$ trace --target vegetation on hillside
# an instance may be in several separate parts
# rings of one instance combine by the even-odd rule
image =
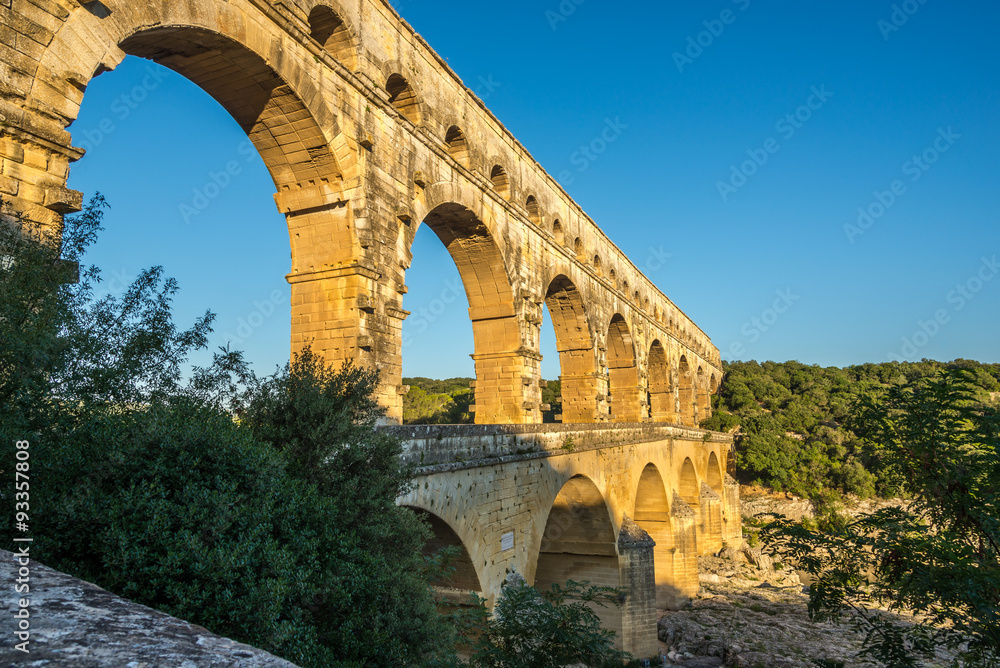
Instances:
[[[421,377],[403,378],[403,384],[409,386],[409,391],[403,398],[403,424],[474,424],[474,414],[469,409],[475,403],[474,392],[471,388],[474,378],[454,378],[443,380],[437,380]],[[543,411],[543,423],[556,423],[555,417],[561,413],[560,381],[547,381],[542,387],[542,404],[549,404],[549,411]]]
[[[420,377],[402,379],[404,384],[410,388],[403,398],[403,424],[469,424],[474,422],[474,416],[469,409],[474,402],[474,394],[471,388],[472,378],[455,378],[444,380],[436,380]]]
[[[1000,485],[1000,409],[983,403],[983,370],[962,365],[928,377],[864,391],[848,424],[881,463],[881,470],[893,471],[893,483],[910,502],[905,508],[889,507],[847,522],[833,530],[816,531],[782,520],[764,529],[766,539],[785,561],[813,574],[809,608],[812,618],[839,620],[847,616],[865,635],[865,653],[884,665],[901,668],[922,665],[917,659],[932,658],[935,647],[943,644],[963,651],[959,666],[1000,667]],[[899,620],[895,614],[917,614],[916,624]]]
[[[915,363],[866,364],[844,368],[825,368],[792,362],[738,362],[725,364],[725,374],[719,394],[713,399],[714,415],[702,423],[704,427],[721,431],[736,431],[737,474],[744,484],[755,483],[819,500],[833,499],[847,492],[862,497],[897,495],[901,491],[899,473],[851,428],[849,421],[853,405],[864,393],[900,386],[931,377],[948,367],[968,369],[977,398],[985,402],[996,401],[1000,387],[1000,365],[961,360],[945,363],[926,361]]]

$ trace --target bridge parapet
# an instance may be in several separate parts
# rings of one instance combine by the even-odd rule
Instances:
[[[651,423],[595,424],[577,424],[458,425],[423,425],[389,426],[381,428],[404,440],[404,462],[417,464],[424,473],[475,467],[495,463],[601,449],[609,447],[678,440],[732,445],[733,435],[681,426]]]

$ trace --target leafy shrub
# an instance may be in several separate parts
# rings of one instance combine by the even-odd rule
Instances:
[[[409,487],[409,471],[400,464],[400,444],[372,428],[381,414],[371,396],[375,376],[351,369],[333,373],[308,352],[272,379],[254,380],[238,354],[223,350],[208,369],[195,369],[186,383],[182,371],[189,352],[204,346],[213,316],[209,312],[187,330],[179,330],[172,321],[171,300],[178,287],[157,268],[144,272],[122,297],[93,298],[100,272],[82,268],[79,283],[67,283],[66,260],[78,261],[100,231],[102,201],[98,198],[79,216],[66,219],[62,247],[46,241],[39,228],[14,216],[12,225],[0,224],[0,427],[0,474],[8,476],[14,464],[13,440],[30,440],[33,557],[54,567],[227,636],[267,649],[305,666],[448,663],[453,657],[453,633],[435,607],[428,583],[441,566],[421,553],[429,532],[412,513],[395,505],[396,496]],[[0,501],[8,521],[14,508],[10,490],[0,490]],[[242,397],[240,382],[250,383],[251,395]],[[242,407],[238,421],[229,407]]]
[[[474,646],[470,663],[475,668],[533,668],[583,663],[594,668],[619,667],[630,656],[614,647],[614,633],[603,628],[592,606],[620,605],[620,592],[612,588],[591,586],[587,583],[567,582],[565,588],[555,584],[550,591],[540,592],[525,583],[519,575],[508,576],[491,618],[483,620],[483,628]]]

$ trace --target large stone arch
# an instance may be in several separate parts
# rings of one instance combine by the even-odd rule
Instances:
[[[561,488],[548,513],[534,572],[534,585],[541,590],[547,590],[554,584],[564,585],[568,580],[587,581],[595,585],[616,587],[620,584],[617,536],[608,505],[596,484],[588,476],[576,475],[568,480]],[[615,607],[595,607],[603,627],[615,631],[621,638],[622,628],[622,609]]]
[[[655,542],[654,553],[654,571],[657,608],[676,608],[686,599],[677,580],[675,557],[677,550],[675,546],[674,531],[666,485],[658,468],[652,463],[648,463],[643,469],[636,488],[633,519]]]
[[[291,277],[323,270],[359,251],[354,222],[344,202],[344,173],[324,131],[303,100],[264,58],[228,37],[200,27],[159,27],[135,32],[119,44],[125,53],[151,60],[172,69],[197,85],[222,105],[245,131],[267,167],[277,187],[276,201],[288,224],[292,257]],[[327,125],[333,133],[339,134],[339,127],[331,115]]]
[[[38,72],[25,103],[31,108],[33,102],[43,100],[51,116],[61,118],[66,127],[75,120],[90,78],[115,67],[128,55],[149,58],[172,69],[199,85],[223,105],[248,132],[281,129],[285,132],[270,132],[273,142],[265,143],[265,136],[258,147],[279,188],[330,176],[324,166],[331,163],[338,165],[333,171],[348,180],[358,177],[355,150],[343,134],[335,114],[318,86],[305,49],[279,57],[271,33],[248,17],[257,10],[243,0],[213,5],[213,12],[203,12],[193,3],[144,3],[140,10],[114,11],[102,19],[86,11],[74,11],[58,31],[40,59]],[[67,71],[67,63],[75,67]]]
[[[109,15],[78,8],[68,13],[40,58],[35,77],[23,103],[26,113],[34,113],[34,136],[60,140],[47,146],[52,153],[49,181],[29,183],[19,189],[17,207],[39,222],[59,226],[59,218],[44,215],[75,210],[72,204],[53,205],[49,202],[74,198],[65,188],[66,170],[58,167],[59,160],[75,160],[83,153],[71,148],[72,135],[67,129],[76,118],[91,77],[113,69],[128,55],[148,59],[174,70],[204,90],[232,115],[259,153],[276,186],[275,203],[287,222],[291,253],[292,350],[314,342],[314,349],[332,361],[356,356],[358,337],[346,342],[335,337],[346,309],[329,298],[328,273],[348,263],[361,252],[357,231],[357,210],[347,205],[359,180],[356,143],[346,136],[330,103],[329,82],[315,74],[322,65],[313,53],[317,45],[278,42],[269,28],[257,20],[259,8],[242,0],[213,4],[210,12],[197,3],[155,3],[113,4]]]
[[[650,403],[650,416],[653,422],[673,423],[676,419],[676,402],[671,381],[671,372],[665,350],[660,340],[656,339],[651,343],[647,359],[647,365],[648,387]]]
[[[625,319],[621,314],[616,313],[611,319],[606,337],[607,355],[607,364],[609,371],[609,390],[611,397],[611,421],[621,423],[633,423],[642,421],[639,380],[633,336]]]
[[[483,424],[514,424],[533,420],[535,411],[524,408],[521,387],[524,374],[536,374],[541,355],[526,354],[516,306],[515,293],[492,217],[482,204],[450,200],[443,193],[462,194],[460,190],[441,185],[430,187],[417,208],[419,225],[426,224],[445,246],[455,263],[461,277],[469,306],[469,316],[472,322],[475,348],[472,354],[476,367],[475,406],[476,422]],[[416,225],[403,238],[406,267],[413,256],[410,250],[416,230]]]
[[[546,289],[544,299],[550,315],[556,338],[556,346],[560,357],[562,409],[562,422],[567,423],[591,423],[597,421],[597,407],[598,381],[594,340],[587,314],[585,300],[576,285],[563,273],[551,280]]]

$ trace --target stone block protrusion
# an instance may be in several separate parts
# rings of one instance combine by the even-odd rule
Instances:
[[[44,201],[44,206],[49,209],[55,212],[63,215],[77,212],[82,210],[82,200],[83,196],[82,192],[72,190],[62,187],[50,187],[45,190]]]

